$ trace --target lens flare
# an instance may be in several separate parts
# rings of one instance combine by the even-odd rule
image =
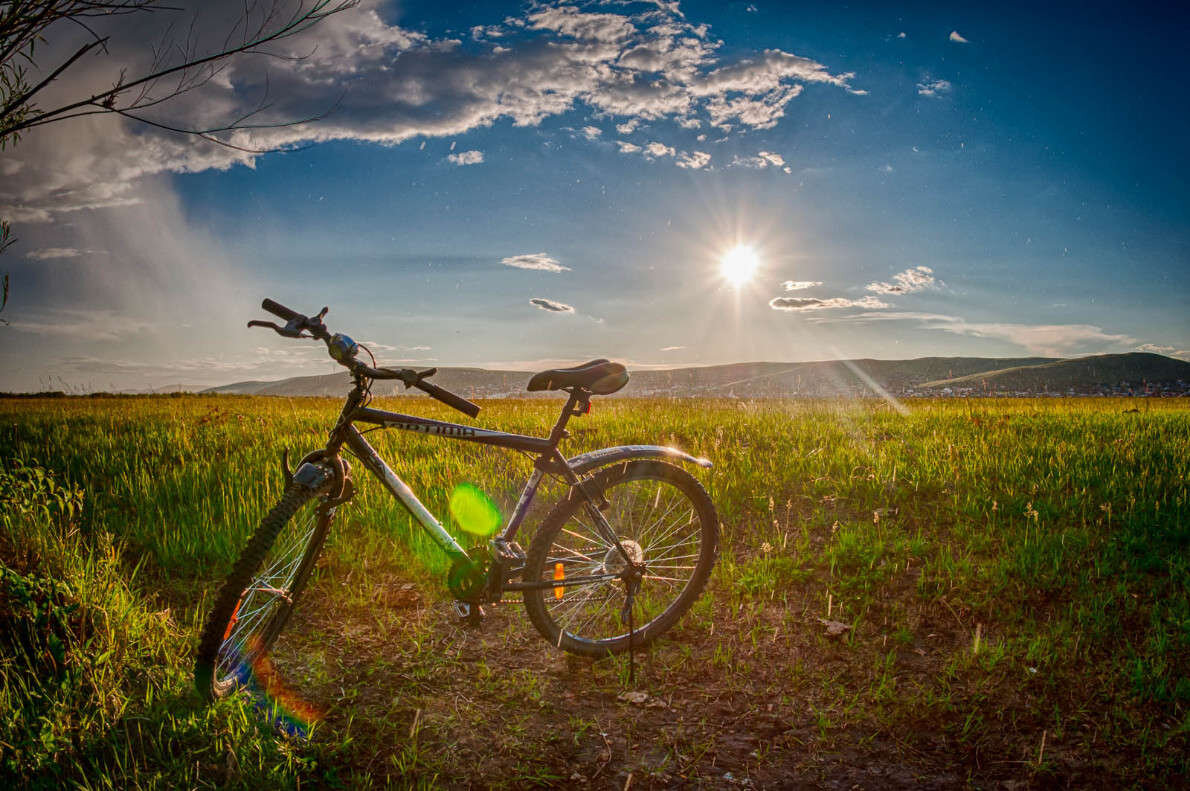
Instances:
[[[324,712],[318,707],[302,699],[300,695],[286,684],[267,652],[259,652],[259,639],[255,636],[250,640],[248,654],[254,657],[249,664],[240,664],[236,671],[238,684],[247,691],[254,705],[275,727],[292,736],[308,738],[312,729],[324,716]]]
[[[449,510],[459,528],[470,534],[485,538],[491,536],[499,529],[502,519],[500,511],[487,495],[477,487],[467,482],[455,487],[449,499]]]
[[[720,263],[720,273],[727,281],[737,288],[741,287],[752,279],[759,267],[759,257],[753,246],[740,244],[733,248],[724,255]]]

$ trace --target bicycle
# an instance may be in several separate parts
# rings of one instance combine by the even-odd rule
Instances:
[[[322,340],[331,358],[351,371],[353,385],[323,449],[307,454],[293,471],[283,454],[284,494],[261,522],[217,596],[198,646],[194,684],[208,700],[224,696],[247,683],[257,662],[265,658],[285,626],[311,576],[336,511],[353,497],[354,484],[344,450],[350,453],[395,496],[452,562],[447,583],[458,616],[475,625],[483,617],[483,605],[498,602],[509,592],[521,592],[529,619],[541,635],[558,649],[599,658],[647,646],[674,625],[702,593],[718,554],[719,523],[713,503],[697,479],[673,461],[709,468],[712,462],[673,448],[645,445],[610,447],[566,458],[559,450],[569,419],[590,413],[591,397],[618,392],[630,379],[624,365],[603,359],[532,375],[528,391],[563,391],[569,396],[548,438],[520,435],[371,408],[371,383],[380,380],[399,380],[474,418],[481,407],[426,380],[436,372],[370,366],[356,358],[363,346],[342,333],[330,334],[324,322],[327,308],[310,318],[266,298],[261,307],[287,323],[251,320],[247,326],[271,328],[284,337]],[[357,423],[522,451],[534,456],[533,469],[506,524],[486,545],[465,550],[367,442]],[[527,552],[515,538],[545,475],[565,480],[567,491],[542,522]]]

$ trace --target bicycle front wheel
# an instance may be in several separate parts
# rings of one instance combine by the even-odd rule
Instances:
[[[717,555],[719,528],[714,507],[700,483],[686,471],[661,461],[635,460],[603,469],[585,481],[590,494],[600,493],[611,506],[602,512],[624,552],[596,528],[586,500],[576,488],[550,512],[529,549],[523,580],[541,583],[544,587],[525,591],[525,605],[531,621],[547,640],[570,653],[602,657],[629,649],[629,622],[624,581],[615,575],[626,567],[625,554],[645,567],[640,587],[633,598],[631,625],[633,629],[632,648],[646,646],[674,625],[700,595],[708,580]],[[548,586],[547,582],[562,582],[571,578],[591,578],[588,583]]]
[[[334,507],[326,504],[324,499],[300,484],[291,484],[282,498],[269,512],[248,544],[218,595],[199,643],[195,673],[196,689],[207,699],[223,697],[249,681],[266,657],[284,628],[313,570],[334,513]]]

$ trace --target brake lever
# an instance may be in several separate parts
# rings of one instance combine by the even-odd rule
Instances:
[[[406,389],[416,386],[420,382],[436,374],[438,370],[437,368],[431,368],[419,372],[412,369],[402,369],[401,372]]]
[[[279,326],[274,322],[268,321],[252,320],[248,322],[248,327],[264,327],[272,329],[282,336],[293,338],[309,338],[314,336],[303,334],[301,329],[296,329],[291,326],[295,322],[292,322],[284,328]]]

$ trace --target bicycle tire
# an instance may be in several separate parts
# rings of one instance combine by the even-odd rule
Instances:
[[[220,590],[199,642],[194,675],[196,689],[204,699],[213,700],[230,694],[246,682],[254,661],[269,651],[284,628],[312,572],[334,515],[335,507],[327,507],[317,493],[302,484],[293,483],[263,519]],[[299,546],[295,546],[294,558],[300,549],[300,557],[285,588],[252,586],[264,577],[256,574],[264,566],[264,574],[268,574],[277,564],[264,565],[287,526],[297,525],[295,518],[307,507],[313,508],[311,529],[305,534],[298,533]],[[242,607],[258,592],[273,593],[273,602],[260,605],[274,607],[271,612],[258,617],[254,642],[252,633],[244,636],[238,649],[233,640],[241,637],[234,630],[242,617]],[[240,649],[250,640],[252,644],[246,652]],[[232,672],[221,673],[221,666]]]
[[[662,461],[633,460],[599,470],[583,480],[589,492],[609,500],[608,519],[622,545],[631,549],[636,562],[655,563],[650,569],[674,575],[680,558],[694,561],[689,574],[670,602],[662,588],[675,589],[662,574],[646,575],[636,600],[631,648],[647,646],[671,628],[684,615],[703,592],[717,558],[719,526],[714,506],[701,484],[685,470]],[[615,608],[606,610],[609,603],[623,608],[624,592],[622,579],[579,586],[525,590],[524,601],[530,620],[546,640],[565,651],[581,655],[599,657],[625,652],[629,647],[630,634]],[[566,497],[552,509],[531,543],[523,578],[527,582],[564,578],[567,562],[578,566],[577,574],[612,573],[620,552],[611,544],[590,533],[595,529],[583,523],[587,500],[575,486]],[[669,537],[659,532],[650,544],[644,532],[658,524],[636,525],[631,510],[625,515],[617,510],[617,503],[634,482],[658,483],[653,508],[658,509],[663,486],[671,489],[670,496],[689,505],[688,528],[696,517],[699,525],[686,534],[696,542],[697,552],[689,552],[687,544],[656,545]],[[600,602],[600,612],[591,616],[588,623],[576,626],[575,613]],[[642,595],[651,586],[650,596],[659,596],[669,601],[664,607],[650,606]],[[673,530],[681,531],[686,509],[680,509]],[[632,508],[643,502],[634,486]],[[597,635],[599,625],[612,634]],[[594,598],[595,590],[603,591],[604,598]],[[652,497],[647,486],[642,491]]]

